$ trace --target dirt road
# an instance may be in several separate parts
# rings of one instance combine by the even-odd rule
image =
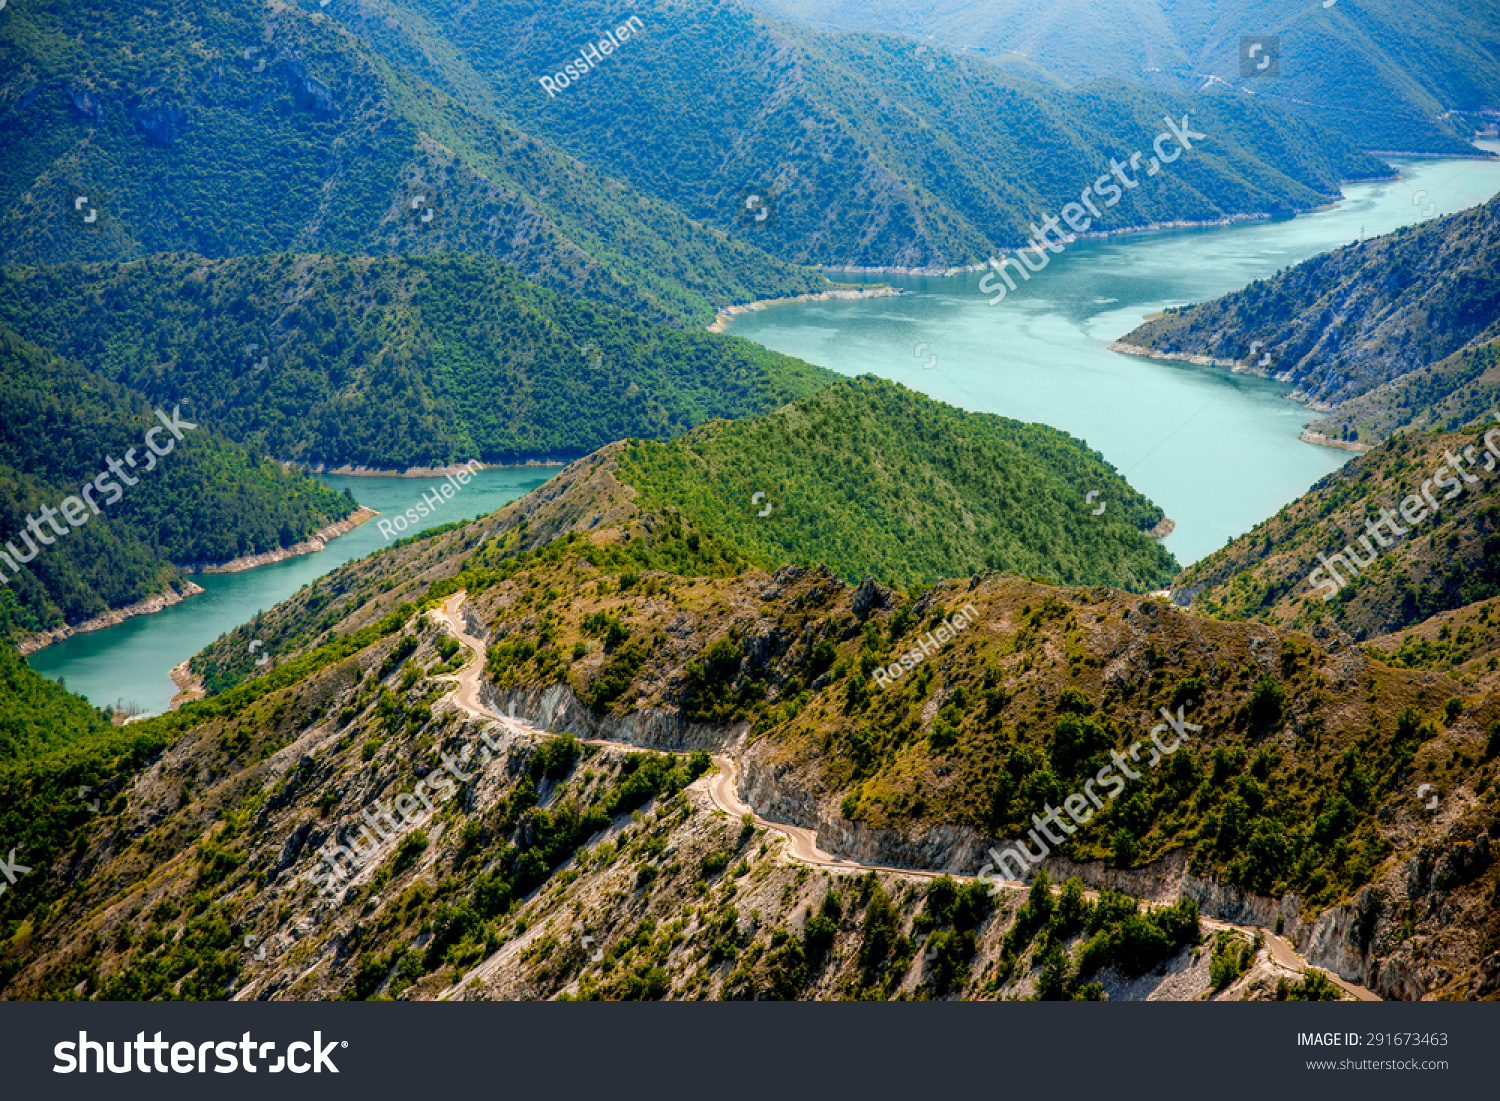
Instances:
[[[946,874],[959,883],[969,882],[977,877],[907,868],[864,864],[826,853],[817,846],[816,831],[764,818],[737,797],[736,764],[728,755],[713,755],[717,770],[697,780],[689,789],[706,792],[713,805],[737,819],[749,813],[756,825],[787,839],[789,857],[802,864],[835,873],[856,874],[878,871],[931,880]],[[434,679],[457,681],[458,688],[450,700],[476,718],[488,719],[536,738],[547,736],[547,732],[491,710],[482,703],[480,692],[485,663],[486,644],[468,632],[460,613],[467,593],[462,591],[449,597],[440,608],[429,613],[447,626],[474,657],[461,671]],[[1307,964],[1283,937],[1261,929],[1269,955],[1278,964],[1295,972],[1322,971],[1330,980],[1352,996],[1363,1001],[1381,1001],[1376,994],[1333,973]],[[1252,938],[1258,930],[1203,917],[1202,924],[1209,929],[1234,929]],[[639,751],[640,746],[597,739],[581,739],[590,745]],[[1024,891],[1024,884],[993,880],[1011,890]],[[1097,900],[1098,892],[1087,890],[1086,897]],[[1060,885],[1053,885],[1054,894],[1061,890]]]

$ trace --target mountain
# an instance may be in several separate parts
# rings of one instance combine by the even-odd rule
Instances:
[[[0,264],[134,259],[154,253],[189,252],[216,258],[256,253],[329,251],[352,254],[475,252],[503,261],[550,287],[678,323],[708,321],[722,305],[822,288],[827,282],[701,225],[513,126],[478,117],[368,50],[324,12],[230,0],[209,9],[181,0],[142,6],[53,0],[43,5],[12,5],[0,21],[0,138],[12,152],[0,167]]]
[[[500,512],[347,564],[267,617],[286,638],[311,639],[255,679],[126,730],[160,749],[121,776],[107,809],[94,816],[31,813],[114,743],[62,762],[55,754],[0,770],[0,828],[53,871],[0,899],[0,983],[8,996],[247,998],[1123,997],[1156,968],[1193,972],[1177,996],[1337,997],[1327,979],[1292,980],[1269,963],[1252,928],[1204,943],[1197,914],[1264,927],[1275,920],[1312,959],[1393,998],[1486,996],[1497,988],[1492,843],[1500,715],[1492,692],[1472,692],[1445,673],[1390,666],[1337,638],[1199,617],[1151,597],[988,574],[904,592],[795,565],[767,574],[679,512],[640,510],[614,492],[603,454]],[[708,753],[752,810],[817,832],[818,844],[871,870],[856,880],[782,856],[766,819],[726,817]],[[1080,880],[1055,897],[1040,873],[1027,892],[974,882],[990,847],[1028,843],[1042,855],[1041,873]],[[1056,803],[1079,822],[1041,840],[1033,816]],[[1450,809],[1435,818],[1410,796],[1419,779],[1440,790]],[[1125,888],[1154,900],[1149,910],[1110,891],[1086,901],[1082,886]],[[950,871],[960,881],[915,882],[899,866]]]
[[[1201,614],[1263,622],[1279,629],[1340,629],[1359,639],[1385,635],[1500,595],[1500,509],[1489,495],[1499,483],[1500,433],[1493,415],[1457,433],[1414,432],[1396,436],[1316,483],[1306,494],[1242,536],[1182,572],[1172,583],[1173,598]]]
[[[174,255],[118,264],[54,266],[0,271],[0,318],[49,348],[160,401],[188,400],[196,415],[233,439],[287,462],[396,469],[474,459],[502,463],[576,457],[624,436],[669,436],[713,416],[735,417],[763,413],[840,377],[733,337],[668,328],[618,308],[584,303],[532,283],[496,262],[477,256],[350,258],[326,255],[281,255],[212,260]]]
[[[961,411],[871,376],[847,378],[702,327],[720,306],[829,287],[811,265],[937,269],[980,262],[1085,205],[1100,232],[1306,211],[1388,168],[1356,145],[1386,138],[1449,151],[1491,101],[1492,19],[1472,35],[1446,0],[1384,44],[1392,0],[1251,9],[1240,0],[1132,0],[1110,13],[1079,0],[919,1],[884,24],[840,32],[842,0],[764,0],[821,28],[776,21],[730,0],[646,0],[624,13],[590,0],[303,0],[297,5],[0,1],[0,328],[0,502],[0,773],[0,998],[15,1000],[1267,1000],[1500,998],[1500,518],[1493,205],[1329,254],[1228,298],[1151,318],[1128,350],[1276,373],[1331,416],[1312,437],[1361,452],[1267,522],[1185,571],[1156,540],[1172,523],[1085,442],[1045,426]],[[306,469],[402,470],[472,460],[572,460],[543,486],[489,515],[424,530],[333,569],[190,658],[181,708],[128,723],[34,673],[12,648],[106,610],[175,600],[194,562],[280,547],[355,508]],[[1228,85],[1215,74],[1246,25],[1283,29],[1285,73]],[[1006,65],[892,35],[909,20],[960,30],[1005,17]],[[1143,51],[1147,80],[1111,68]]]
[[[26,635],[77,623],[187,585],[182,565],[223,562],[290,546],[355,511],[356,502],[231,441],[177,392],[166,390],[153,403],[138,391],[52,355],[0,327],[0,403],[8,414],[0,428],[0,541],[0,577],[17,601],[15,620]]]
[[[1313,422],[1308,428],[1329,439],[1350,441],[1381,440],[1392,433],[1416,430],[1453,430],[1480,417],[1500,404],[1500,335],[1492,337],[1490,333],[1500,331],[1490,324],[1483,334],[1446,357],[1411,370],[1381,386],[1338,404],[1333,412]],[[1377,345],[1363,349],[1378,356],[1382,350]],[[1420,341],[1427,333],[1419,326],[1413,330]]]
[[[1161,511],[1125,483],[1102,457],[1057,429],[953,409],[890,382],[861,376],[749,421],[711,422],[672,442],[621,441],[569,466],[536,492],[475,524],[422,533],[400,557],[371,556],[357,570],[337,572],[245,626],[277,653],[293,653],[327,639],[333,630],[366,627],[454,569],[459,546],[477,559],[538,553],[571,540],[587,540],[601,567],[722,577],[792,564],[826,564],[852,583],[866,577],[910,588],[994,569],[1037,573],[1039,583],[1116,584],[1142,590],[1166,585],[1178,568],[1171,555],[1145,533],[1163,519]],[[217,690],[259,673],[236,630],[193,659],[192,668]],[[1098,489],[1113,507],[1096,517],[1085,487]]]
[[[1116,350],[1232,367],[1294,383],[1293,397],[1330,416],[1311,427],[1332,439],[1372,443],[1411,427],[1454,428],[1488,411],[1500,396],[1493,366],[1495,351],[1490,345],[1500,333],[1500,198],[1484,204],[1325,253],[1211,302],[1168,309],[1119,339]]]
[[[728,818],[683,789],[710,766],[707,753],[674,755],[589,746],[522,728],[478,725],[447,707],[421,675],[455,642],[425,616],[408,632],[386,632],[274,692],[223,701],[212,727],[191,723],[121,792],[104,792],[96,812],[14,820],[10,798],[0,805],[0,824],[60,874],[22,882],[0,904],[1,917],[19,896],[29,907],[26,921],[7,920],[0,955],[0,988],[7,997],[348,999],[494,998],[891,997],[922,984],[929,995],[1003,996],[1038,989],[1039,996],[1100,998],[1160,964],[1186,958],[1200,936],[1192,903],[1154,911],[1108,891],[1096,904],[1073,882],[1056,901],[1043,878],[1018,910],[991,900],[983,886],[942,879],[912,891],[906,876],[885,874],[833,882],[781,859],[766,828]],[[347,782],[361,772],[379,778],[383,805],[415,790],[439,805],[442,820],[399,831],[354,883],[321,897],[307,895],[301,868],[359,808]],[[341,695],[367,672],[375,674],[381,718],[345,708],[342,735],[321,727],[287,745],[292,726],[251,717],[266,707],[293,717],[322,692]],[[454,805],[437,746],[466,778],[484,761],[484,786]],[[0,789],[8,796],[61,761],[0,767]],[[1081,963],[1043,981],[1049,941],[1077,947]],[[1250,977],[1268,998],[1273,980],[1262,963]],[[913,937],[934,934],[916,968]],[[1212,993],[1206,961],[1192,986]],[[797,911],[818,911],[803,936]]]
[[[1344,179],[1384,177],[1390,170],[1338,137],[1279,109],[1246,99],[1214,99],[1142,89],[1107,79],[1071,91],[1045,88],[983,64],[913,54],[912,42],[885,35],[828,35],[770,22],[735,3],[639,3],[622,39],[610,14],[588,0],[561,0],[542,9],[520,0],[475,5],[465,0],[374,0],[356,5],[338,0],[327,8],[375,51],[445,90],[473,111],[537,134],[637,190],[791,262],[836,266],[938,268],[977,263],[1030,237],[1028,224],[1062,208],[1120,161],[1142,152],[1142,173],[1168,117],[1207,137],[1150,179],[1134,179],[1095,231],[1250,213],[1286,214],[1323,205]],[[620,42],[587,69],[565,67],[598,41]]]
[[[1491,0],[1440,2],[1417,11],[1393,0],[1317,5],[1294,0],[1191,0],[1187,2],[1063,0],[750,0],[750,6],[773,16],[829,30],[898,33],[923,42],[929,54],[948,50],[1037,79],[1072,86],[1111,75],[1149,87],[1271,102],[1302,115],[1368,149],[1449,154],[1471,152],[1466,140],[1478,126],[1492,126],[1494,105],[1500,98],[1500,8]],[[1255,39],[1265,47],[1258,55],[1247,54]],[[1255,69],[1274,50],[1272,67]]]
[[[755,420],[711,423],[669,443],[639,441],[620,454],[615,477],[638,490],[639,506],[679,509],[687,520],[770,567],[789,562],[821,562],[851,582],[867,575],[906,587],[990,569],[1015,572],[1067,584],[1110,584],[1142,591],[1164,585],[1178,568],[1171,555],[1145,533],[1165,520],[1161,510],[1127,485],[1101,456],[1058,430],[985,414],[965,413],[867,375]],[[1106,521],[1086,505],[1089,488],[1116,504]]]

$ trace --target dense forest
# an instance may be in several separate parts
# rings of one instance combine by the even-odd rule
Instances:
[[[368,49],[325,12],[239,0],[204,5],[178,0],[143,5],[53,0],[43,4],[12,4],[0,21],[0,68],[10,75],[0,93],[0,138],[9,152],[0,164],[0,264],[129,259],[169,251],[216,257],[295,250],[327,250],[359,255],[466,252],[499,258],[545,285],[677,323],[708,321],[722,305],[822,288],[827,282],[702,225],[509,124],[475,115]]]
[[[0,590],[0,766],[20,758],[35,756],[49,748],[67,746],[110,729],[109,718],[81,697],[30,669],[14,650],[14,642],[32,629],[32,619],[9,590]]]
[[[0,318],[44,345],[160,402],[182,400],[219,432],[283,461],[398,469],[474,459],[492,462],[574,458],[625,436],[673,436],[712,416],[735,417],[758,414],[810,393],[838,376],[734,337],[667,328],[618,308],[581,302],[538,286],[494,261],[475,256],[365,258],[285,255],[212,261],[188,257],[164,257],[120,264],[58,266],[0,271]]]
[[[1138,591],[1165,586],[1178,567],[1169,553],[1144,533],[1163,519],[1163,512],[1130,487],[1096,451],[1054,428],[954,409],[872,376],[862,376],[756,420],[712,423],[668,443],[638,442],[620,457],[618,478],[641,490],[646,503],[679,509],[693,522],[764,563],[823,563],[853,582],[868,574],[901,587],[989,570],[1011,571],[1067,584],[1106,583]],[[1099,490],[1112,505],[1099,517],[1085,504],[1088,490]]]
[[[1104,77],[1126,79],[1149,87],[1228,97],[1256,95],[1330,128],[1362,148],[1448,154],[1470,152],[1466,142],[1479,110],[1500,101],[1500,41],[1495,32],[1493,0],[1439,0],[1416,11],[1402,0],[1363,0],[1357,4],[1267,6],[1259,0],[1149,0],[1131,5],[1128,18],[1094,20],[1087,34],[1077,34],[1079,9],[1068,0],[930,0],[917,6],[905,0],[751,0],[749,6],[769,15],[827,29],[898,34],[924,42],[922,57],[935,60],[948,51],[962,55],[969,66],[992,64],[1042,83],[1075,86]],[[1246,81],[1240,67],[1239,35],[1277,36],[1278,70]]]
[[[226,439],[214,422],[168,392],[154,404],[129,387],[52,356],[0,328],[0,405],[7,413],[0,430],[0,545],[27,553],[26,517],[59,504],[133,449],[145,454],[144,432],[160,424],[153,409],[181,410],[180,421],[194,425],[148,473],[143,460],[136,468],[138,485],[98,491],[99,512],[44,547],[15,576],[3,571],[29,631],[75,623],[144,598],[182,580],[178,565],[222,561],[288,546],[353,511],[355,501]]]

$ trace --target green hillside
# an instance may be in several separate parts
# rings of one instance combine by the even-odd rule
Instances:
[[[1180,122],[1185,113],[1208,140],[1127,194],[1097,228],[1118,229],[1180,219],[1215,220],[1229,213],[1302,211],[1325,203],[1343,179],[1384,175],[1389,171],[1345,141],[1275,107],[1134,88],[1110,79],[1071,91],[1049,90],[987,66],[914,56],[910,41],[881,35],[831,36],[766,22],[737,4],[683,6],[656,0],[634,7],[641,29],[557,95],[539,83],[615,25],[587,0],[562,0],[541,12],[522,0],[499,0],[476,7],[465,0],[373,0],[357,9],[329,7],[378,50],[448,91],[473,109],[536,133],[636,188],[791,261],[834,265],[938,267],[977,262],[1030,236],[1029,223],[1073,200],[1118,158],[1149,151],[1167,113]],[[770,195],[764,220],[743,209],[750,193]]]
[[[49,747],[67,745],[108,730],[111,726],[108,718],[84,699],[30,669],[15,651],[12,642],[35,628],[34,619],[19,605],[10,590],[0,590],[0,767],[13,760],[36,755]]]
[[[173,446],[164,458],[146,457],[145,432],[160,424],[152,409],[183,410],[179,420],[197,425],[193,404],[163,397],[154,404],[128,388],[49,355],[0,328],[0,406],[7,411],[0,436],[0,550],[38,551],[17,575],[0,568],[31,630],[75,623],[144,598],[182,580],[179,564],[222,561],[288,546],[352,512],[354,501],[229,441],[210,422],[182,431],[181,441],[160,433],[157,447]],[[98,484],[93,495],[99,511],[39,548],[27,528],[27,517],[54,508],[104,471],[111,456],[123,463],[132,448],[143,456],[135,465],[136,486],[115,483],[120,493]]]
[[[31,264],[70,260],[123,260],[168,251],[213,256],[326,249],[351,254],[475,252],[498,258],[550,286],[674,321],[706,321],[720,305],[826,287],[825,281],[703,227],[509,125],[476,117],[368,51],[325,12],[236,0],[205,6],[180,0],[143,5],[51,0],[44,4],[11,4],[0,24],[0,139],[9,151],[0,166],[0,263]]]
[[[1325,435],[1340,440],[1380,440],[1397,431],[1426,429],[1453,430],[1482,417],[1500,405],[1500,335],[1488,336],[1498,330],[1490,325],[1486,335],[1434,363],[1409,371],[1387,384],[1340,404],[1336,411],[1312,423],[1311,428]]]
[[[1500,508],[1493,493],[1500,484],[1500,461],[1485,454],[1484,435],[1496,423],[1487,416],[1459,432],[1414,432],[1395,436],[1316,483],[1307,493],[1241,537],[1183,571],[1172,583],[1174,597],[1202,615],[1262,621],[1282,629],[1341,628],[1359,640],[1398,631],[1437,615],[1500,596]],[[1348,546],[1357,558],[1353,570],[1332,557]],[[1335,589],[1319,555],[1327,557],[1344,584]],[[1436,513],[1423,501],[1424,485],[1438,505]],[[1394,528],[1382,522],[1382,509],[1394,520]]]
[[[141,737],[172,742],[173,768],[153,771],[93,829],[88,876],[73,868],[0,903],[14,933],[0,948],[0,978],[29,993],[78,989],[88,996],[217,998],[234,976],[272,998],[367,997],[393,976],[395,954],[354,961],[333,953],[333,939],[357,919],[381,930],[432,927],[434,940],[399,969],[395,990],[463,985],[482,960],[490,974],[546,953],[494,955],[553,906],[574,923],[572,883],[625,848],[617,832],[601,844],[597,834],[658,794],[670,797],[708,764],[639,758],[614,772],[610,752],[507,730],[494,770],[439,813],[438,829],[382,850],[343,907],[322,905],[311,875],[323,840],[472,740],[482,728],[442,706],[457,645],[423,610],[464,588],[468,619],[489,637],[485,679],[522,711],[544,691],[571,693],[584,709],[557,720],[648,712],[698,723],[749,723],[755,735],[728,752],[797,800],[799,820],[920,840],[925,867],[954,853],[954,838],[1020,838],[1039,812],[1096,781],[1109,800],[1085,825],[1052,840],[1067,859],[1153,876],[1174,867],[1232,888],[1283,897],[1280,912],[1306,929],[1325,909],[1361,897],[1371,923],[1352,950],[1388,957],[1411,939],[1441,947],[1444,988],[1471,997],[1500,932],[1483,911],[1495,880],[1484,834],[1500,834],[1493,799],[1475,800],[1439,826],[1412,801],[1413,782],[1487,791],[1496,783],[1500,725],[1492,694],[1466,693],[1449,677],[1355,659],[1334,641],[1207,619],[1104,586],[1069,589],[1012,576],[985,576],[900,594],[795,567],[711,577],[691,568],[637,569],[640,526],[609,524],[554,540],[538,553],[504,555],[520,511],[496,540],[492,517],[343,567],[328,582],[334,593],[385,565],[404,591],[362,628],[347,625],[267,676],[143,725]],[[58,787],[64,761],[0,773],[0,821],[42,852],[57,852],[71,838],[54,816],[16,817]],[[653,879],[676,866],[662,844],[632,855],[627,888],[588,899],[608,916],[636,928]],[[262,967],[229,947],[237,913],[263,930],[295,920],[297,940]],[[965,606],[974,620],[891,685],[873,677]],[[1148,735],[1164,707],[1190,726],[1181,738],[1157,724],[1171,757],[1158,758]],[[82,952],[90,932],[117,906],[104,954]],[[593,793],[560,785],[581,762]],[[179,941],[163,930],[182,911],[194,915]],[[299,758],[277,752],[316,732]],[[1422,878],[1411,880],[1408,864],[1424,845]],[[704,873],[714,877],[741,857],[733,852]],[[648,516],[660,545],[673,536]],[[555,798],[538,806],[544,776]],[[22,933],[20,914],[41,914]]]
[[[618,479],[641,490],[644,504],[680,509],[685,517],[764,563],[822,563],[853,582],[867,575],[904,587],[991,569],[1015,572],[1068,584],[1106,583],[1139,591],[1164,586],[1178,567],[1170,554],[1143,532],[1163,519],[1162,511],[1128,486],[1096,452],[1056,429],[952,408],[866,375],[753,421],[713,422],[676,441],[636,443],[620,456]],[[1095,488],[1114,506],[1098,517],[1084,499]]]
[[[1142,349],[1169,357],[1204,356],[1296,384],[1295,395],[1335,414],[1312,427],[1341,439],[1373,443],[1411,424],[1453,428],[1487,411],[1500,395],[1491,371],[1492,353],[1477,347],[1450,359],[1468,346],[1500,336],[1500,203],[1500,199],[1326,253],[1210,302],[1166,310],[1121,338],[1122,350]]]
[[[478,458],[488,462],[573,458],[624,436],[673,436],[709,417],[755,415],[810,393],[838,376],[730,336],[668,329],[620,309],[583,303],[529,282],[496,262],[477,256],[374,258],[284,255],[220,260],[169,257],[112,265],[74,265],[0,271],[0,319],[45,345],[158,401],[183,400],[218,432],[284,461],[397,469]]]

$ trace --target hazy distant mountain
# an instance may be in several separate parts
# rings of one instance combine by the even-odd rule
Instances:
[[[1477,126],[1493,126],[1500,103],[1500,5],[1494,0],[1445,0],[1417,6],[1398,0],[1186,0],[915,0],[745,0],[753,9],[826,29],[896,33],[999,64],[1020,74],[1073,86],[1102,76],[1116,76],[1153,87],[1271,101],[1334,129],[1366,149],[1442,152],[1467,152],[1466,140]],[[1241,58],[1255,39],[1277,38],[1252,57]],[[1276,58],[1262,73],[1255,70],[1272,51]]]

